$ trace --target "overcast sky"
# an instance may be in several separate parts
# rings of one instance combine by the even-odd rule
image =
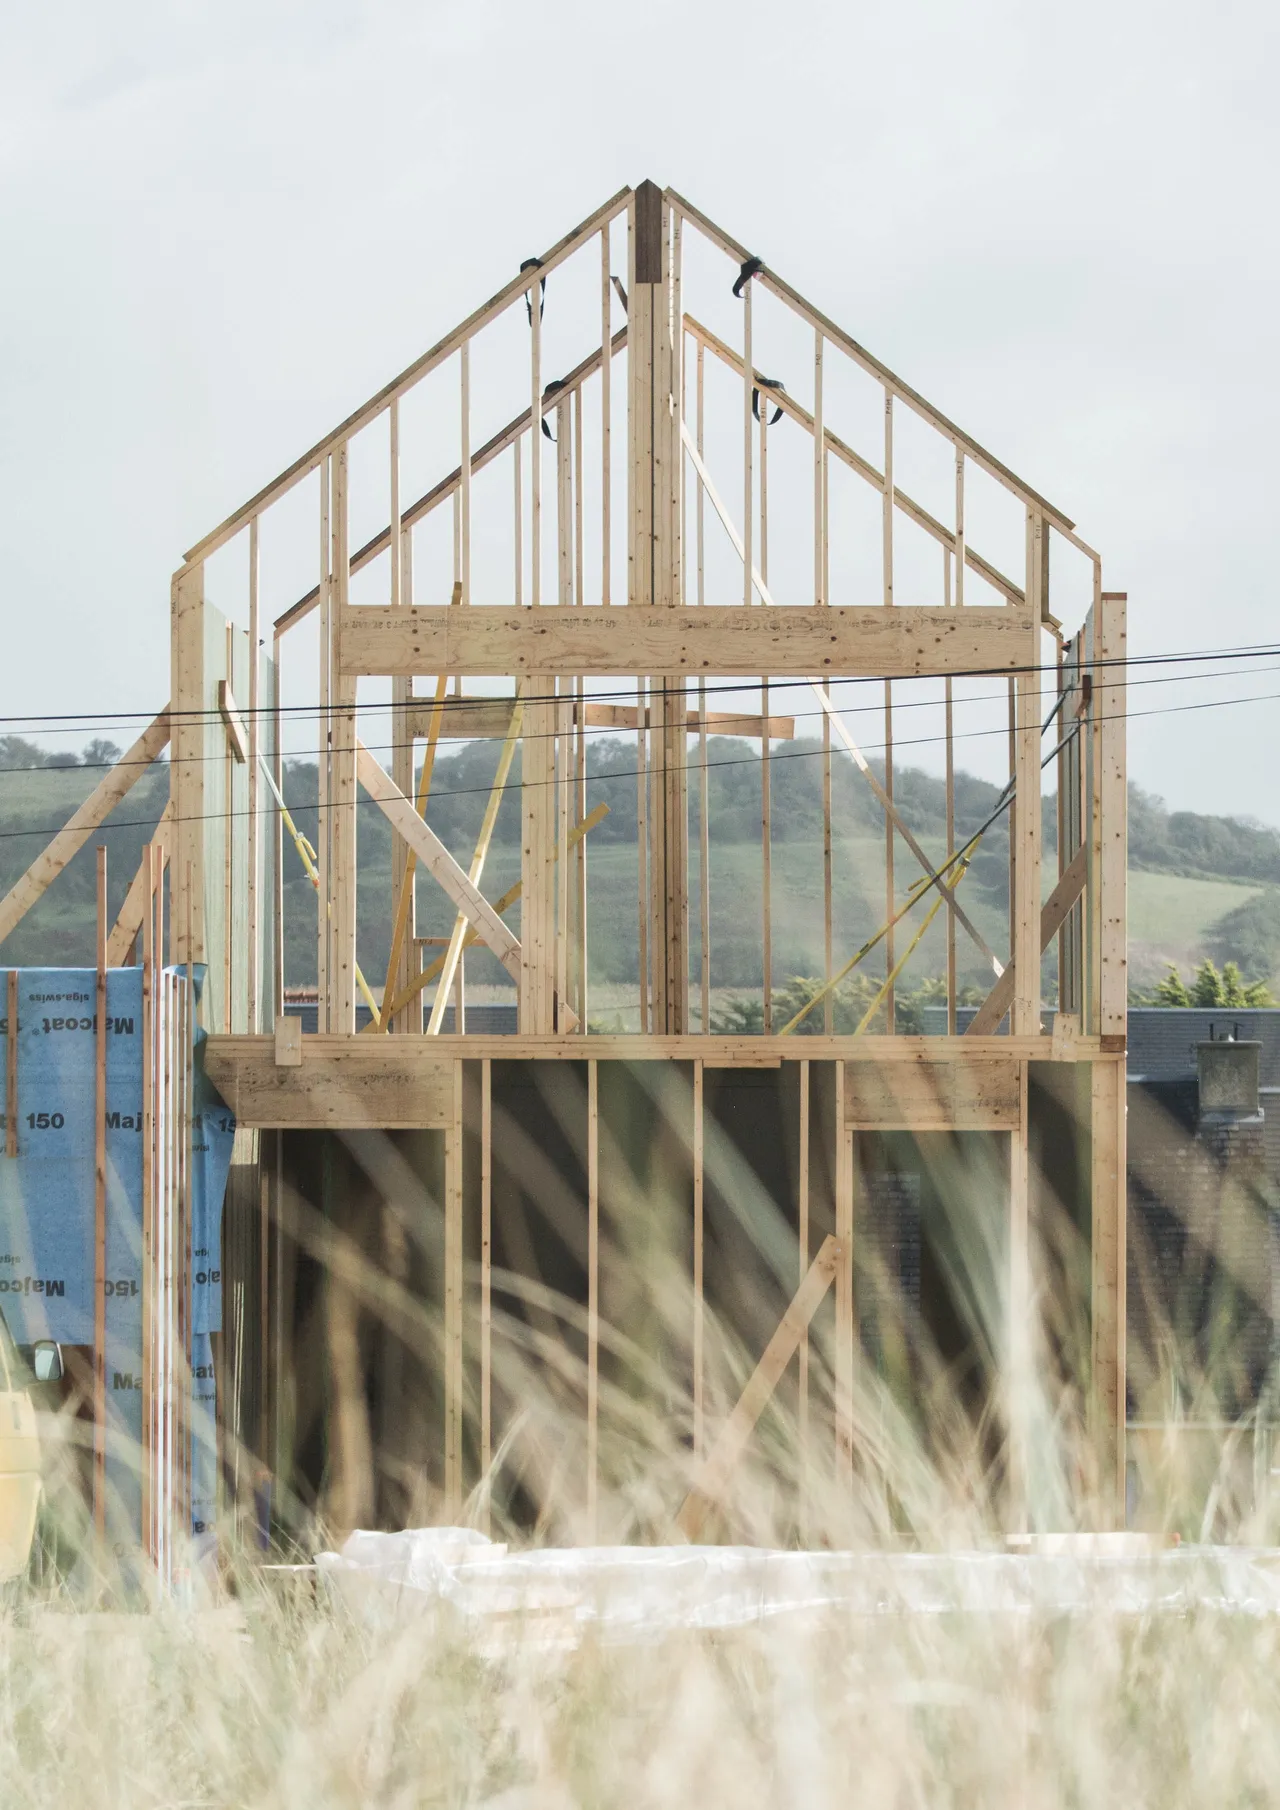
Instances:
[[[1278,253],[1275,9],[1251,4],[912,5],[501,4],[175,3],[19,7],[9,3],[0,65],[0,347],[0,714],[155,710],[168,696],[168,579],[187,547],[603,198],[647,176],[675,185],[1069,515],[1103,556],[1106,587],[1128,590],[1133,653],[1265,643],[1277,637]],[[1280,705],[1259,704],[1133,719],[1130,773],[1173,805],[1280,819]],[[1134,690],[1134,711],[1280,690],[1280,659],[1217,680]]]

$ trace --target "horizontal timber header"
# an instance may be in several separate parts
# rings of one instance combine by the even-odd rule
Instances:
[[[675,609],[642,605],[607,609],[556,605],[537,608],[494,606],[346,607],[339,615],[339,667],[344,676],[389,675],[572,673],[603,676],[645,673],[739,676],[936,676],[950,673],[1009,672],[1037,663],[1037,650],[1029,613],[1011,607],[955,609],[908,606],[731,606]]]

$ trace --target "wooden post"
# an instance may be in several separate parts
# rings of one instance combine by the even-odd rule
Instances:
[[[679,349],[672,335],[672,287],[678,275],[669,256],[667,211],[660,189],[646,181],[635,191],[628,317],[629,431],[629,603],[642,607],[677,607],[681,597],[679,516],[681,455]],[[686,699],[683,678],[673,675],[650,680],[650,710],[656,766],[649,826],[649,901],[652,1028],[660,1033],[683,1034],[688,1027]]]
[[[94,1440],[93,1497],[95,1534],[100,1543],[106,1536],[106,1304],[107,1182],[106,1168],[107,984],[106,944],[108,931],[107,902],[107,850],[100,844],[96,850],[97,956],[95,1031],[94,1153]]]

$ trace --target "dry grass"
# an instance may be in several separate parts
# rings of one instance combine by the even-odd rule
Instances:
[[[626,1806],[628,1810],[947,1806],[1232,1806],[1273,1802],[1280,1779],[1280,1617],[1214,1608],[1127,1610],[1102,1587],[1087,1611],[859,1612],[828,1606],[726,1631],[667,1630],[625,1640],[580,1627],[572,1640],[549,1642],[516,1617],[498,1641],[447,1603],[372,1629],[325,1593],[231,1564],[196,1609],[158,1603],[130,1613],[87,1610],[84,1573],[19,1594],[0,1623],[0,1772],[3,1807],[262,1806],[261,1810],[486,1805],[512,1810]],[[1080,1242],[1068,1215],[1041,1214],[1036,1261],[1038,1338],[1026,1374],[1011,1376],[996,1175],[977,1166],[951,1177],[950,1282],[969,1315],[971,1344],[990,1359],[982,1389],[946,1364],[882,1279],[877,1361],[862,1364],[857,1388],[852,1482],[834,1457],[830,1330],[815,1326],[807,1429],[785,1393],[762,1421],[716,1532],[742,1544],[886,1553],[1000,1549],[1012,1519],[1038,1529],[1089,1528],[1108,1519],[1079,1398],[1089,1339],[1079,1307]],[[691,1473],[691,1403],[679,1386],[691,1321],[688,1285],[651,1199],[642,1271],[635,1250],[610,1249],[605,1272],[637,1281],[630,1342],[607,1330],[598,1533],[603,1540],[664,1541]],[[509,1279],[495,1331],[496,1383],[518,1407],[496,1469],[520,1476],[520,1493],[478,1487],[466,1511],[515,1545],[570,1543],[590,1534],[583,1494],[583,1373],[564,1329],[580,1333],[581,1309]],[[1153,1436],[1146,1454],[1142,1516],[1158,1543],[1176,1534],[1261,1545],[1274,1540],[1265,1446],[1244,1423],[1224,1438]],[[1202,1371],[1181,1329],[1164,1322],[1145,1355],[1150,1400],[1172,1376],[1201,1421],[1235,1384]],[[795,1251],[725,1152],[708,1149],[720,1183],[733,1187],[769,1287]],[[749,1353],[714,1319],[708,1322],[708,1400],[713,1421],[737,1395]],[[350,1254],[333,1259],[351,1296],[404,1317],[410,1310]],[[319,1522],[298,1535],[308,1545],[335,1538]],[[424,1343],[438,1339],[439,1325],[419,1306]]]

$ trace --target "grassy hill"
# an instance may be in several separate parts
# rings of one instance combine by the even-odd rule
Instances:
[[[1172,960],[1185,970],[1207,954],[1220,963],[1234,958],[1250,978],[1280,978],[1280,833],[1252,822],[1168,811],[1160,800],[1130,787],[1130,935],[1134,985],[1149,986]],[[710,752],[711,948],[716,988],[758,988],[761,982],[760,763],[750,743],[717,738]],[[802,740],[775,748],[771,763],[774,972],[777,979],[823,971],[820,744]],[[610,814],[591,835],[588,856],[588,919],[591,972],[599,984],[634,985],[638,962],[635,749],[629,742],[604,737],[589,749],[589,803],[608,802]],[[91,743],[82,757],[50,757],[18,738],[0,738],[0,893],[5,891],[91,788],[116,753],[109,743]],[[885,918],[884,820],[867,785],[845,759],[833,762],[833,853],[838,909],[834,935],[838,960],[852,951]],[[87,846],[15,931],[0,956],[23,964],[87,964],[93,960],[94,852]],[[428,818],[457,858],[468,863],[498,757],[496,743],[472,743],[444,750],[437,761]],[[391,926],[390,833],[382,814],[362,799],[359,814],[360,913],[357,956],[375,987],[384,971]],[[114,914],[167,798],[167,766],[159,761],[112,816],[100,838],[108,845],[110,910]],[[967,910],[997,953],[1007,944],[1007,819],[989,829],[962,888]],[[314,979],[315,897],[290,846],[285,848],[286,979],[293,985]],[[940,779],[908,767],[894,774],[895,800],[929,855],[940,858],[945,849],[945,792]],[[502,804],[483,887],[493,897],[519,878],[518,796],[513,783]],[[316,769],[301,760],[285,766],[285,795],[301,828],[316,841]],[[955,784],[959,838],[975,830],[996,802],[998,788],[962,773]],[[419,883],[419,932],[443,936],[451,926],[451,908],[437,886]],[[912,977],[941,973],[945,963],[945,918],[939,914],[912,960]],[[698,786],[691,774],[690,821],[694,894],[689,915],[696,961]],[[958,945],[961,979],[981,983],[983,965],[963,935]],[[496,966],[481,952],[467,959],[474,984],[500,980]],[[919,870],[899,840],[895,870],[899,895]],[[1047,882],[1055,844],[1052,801],[1045,812]],[[910,918],[897,931],[899,952],[915,930]]]

